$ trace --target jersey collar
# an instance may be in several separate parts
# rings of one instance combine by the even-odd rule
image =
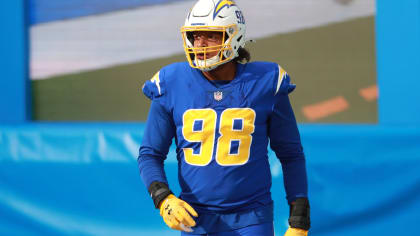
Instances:
[[[224,84],[216,83],[211,81],[207,79],[199,69],[189,67],[194,75],[194,79],[198,80],[197,82],[206,88],[206,90],[213,90],[226,89],[235,85],[235,84],[240,82],[242,77],[241,75],[246,65],[247,64],[244,64],[236,63],[236,73],[234,78],[231,82]]]

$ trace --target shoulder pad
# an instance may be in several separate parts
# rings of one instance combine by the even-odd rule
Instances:
[[[144,83],[142,89],[143,93],[150,99],[152,100],[163,95],[165,91],[164,92],[164,88],[160,75],[160,71],[159,71],[149,80]]]
[[[282,94],[288,94],[292,92],[296,87],[296,85],[291,83],[290,77],[286,71],[278,65],[278,75],[277,82],[275,90],[275,95],[279,93]]]

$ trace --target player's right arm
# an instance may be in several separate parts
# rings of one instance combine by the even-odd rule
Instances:
[[[153,182],[168,184],[164,170],[164,160],[166,159],[174,134],[174,130],[173,125],[169,116],[166,112],[162,104],[158,101],[152,100],[141,145],[139,151],[139,155],[137,160],[141,178],[148,190]]]
[[[141,146],[139,151],[138,164],[141,178],[148,190],[156,208],[160,209],[160,213],[165,223],[172,229],[187,231],[192,231],[190,227],[195,226],[195,222],[190,215],[197,216],[197,214],[189,204],[174,196],[169,188],[163,165],[169,151],[170,146],[175,133],[175,127],[172,116],[165,106],[165,98],[164,94],[165,90],[160,80],[158,72],[151,80],[146,82],[143,87],[143,93],[152,100],[145,129]]]
[[[172,117],[165,107],[166,100],[164,83],[161,80],[162,74],[159,72],[152,77],[152,79],[145,82],[142,88],[142,92],[152,101],[150,107],[141,145],[139,151],[139,155],[137,160],[141,178],[143,182],[150,192],[151,185],[153,182],[162,183],[167,186],[168,184],[164,171],[163,164],[167,156],[173,138],[175,134],[175,126]],[[168,192],[165,197],[170,194]]]

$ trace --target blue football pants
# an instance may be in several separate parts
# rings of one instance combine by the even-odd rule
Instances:
[[[242,228],[230,231],[214,233],[206,234],[193,234],[189,233],[181,232],[181,236],[274,236],[274,229],[273,224],[274,223],[271,222],[267,223],[260,224],[254,225],[252,225]]]

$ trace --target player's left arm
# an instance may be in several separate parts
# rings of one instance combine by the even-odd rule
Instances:
[[[306,168],[305,157],[301,143],[300,136],[293,110],[289,100],[288,94],[294,90],[295,86],[291,84],[289,75],[279,67],[279,83],[276,87],[274,98],[273,107],[269,122],[269,130],[270,146],[282,164],[284,182],[287,198],[290,208],[289,223],[290,227],[286,234],[288,236],[297,235],[295,236],[306,235],[310,226],[310,217],[308,195],[308,190]]]

